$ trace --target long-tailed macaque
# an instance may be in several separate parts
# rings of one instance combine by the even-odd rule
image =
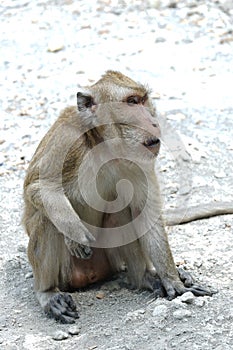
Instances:
[[[40,143],[30,163],[24,185],[25,208],[23,222],[29,236],[28,257],[33,269],[36,296],[47,314],[64,323],[73,323],[78,316],[72,297],[66,293],[105,279],[126,268],[130,284],[137,288],[157,289],[159,280],[161,291],[170,299],[187,291],[191,291],[197,296],[212,295],[211,291],[195,284],[190,275],[176,268],[169,245],[162,214],[159,187],[154,169],[154,161],[160,149],[160,133],[155,110],[150,99],[148,89],[120,73],[108,70],[99,81],[84,91],[77,93],[77,107],[69,107],[64,110]],[[204,212],[204,216],[233,212],[229,207],[221,211]],[[188,220],[183,214],[179,221]],[[174,217],[170,224],[178,223]],[[197,213],[190,220],[199,218]]]

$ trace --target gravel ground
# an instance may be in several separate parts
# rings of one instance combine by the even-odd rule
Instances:
[[[233,215],[222,216],[169,228],[169,237],[176,262],[184,264],[201,283],[219,290],[213,297],[196,297],[185,295],[170,302],[164,299],[154,300],[152,293],[131,290],[122,285],[122,277],[74,294],[81,315],[74,326],[61,325],[45,317],[33,294],[33,278],[26,254],[27,238],[20,224],[22,212],[22,187],[25,170],[40,139],[65,106],[76,103],[75,96],[78,87],[94,82],[107,69],[119,70],[136,80],[148,83],[153,90],[152,95],[158,110],[165,137],[175,133],[181,137],[185,150],[186,157],[180,162],[172,156],[168,143],[164,142],[157,166],[160,177],[165,207],[174,207],[184,201],[192,204],[217,200],[232,200],[233,186],[232,175],[233,85],[233,1],[164,0],[132,1],[101,0],[97,1],[42,1],[10,0],[0,2],[1,25],[0,50],[1,61],[0,72],[1,95],[0,176],[1,199],[0,204],[1,225],[0,252],[0,348],[5,350],[28,349],[87,349],[150,349],[184,349],[227,350],[233,347],[233,266]]]

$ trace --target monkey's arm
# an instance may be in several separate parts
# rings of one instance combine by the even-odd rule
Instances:
[[[58,185],[41,180],[29,184],[26,188],[26,197],[31,203],[35,208],[42,212],[65,237],[67,237],[67,242],[73,241],[77,244],[85,245],[92,241],[96,240],[93,236],[84,225],[78,215],[74,210],[70,202],[64,193],[62,188]]]
[[[221,215],[229,214],[233,214],[233,202],[213,202],[208,204],[201,204],[196,206],[186,207],[175,209],[168,209],[164,211],[165,223],[167,226],[171,226],[186,223],[197,220],[211,217]]]

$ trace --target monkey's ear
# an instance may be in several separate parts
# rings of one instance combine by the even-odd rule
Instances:
[[[79,111],[81,111],[90,108],[94,105],[95,105],[93,97],[90,94],[82,92],[78,92],[77,95],[77,106]]]

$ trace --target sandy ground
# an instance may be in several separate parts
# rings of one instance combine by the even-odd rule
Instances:
[[[74,294],[81,315],[74,326],[62,325],[45,317],[34,296],[32,272],[26,257],[27,238],[20,224],[23,206],[22,197],[22,188],[25,170],[40,139],[65,106],[76,103],[75,95],[79,87],[94,82],[107,69],[119,70],[136,80],[148,83],[153,90],[152,94],[159,113],[164,134],[168,137],[175,132],[181,137],[186,156],[182,163],[172,157],[168,143],[164,142],[157,165],[160,178],[165,207],[178,205],[184,201],[193,204],[218,200],[232,201],[233,186],[232,169],[233,145],[232,141],[233,119],[232,97],[233,65],[233,41],[232,30],[233,6],[231,1],[127,1],[32,1],[0,1],[1,26],[0,65],[1,100],[0,171],[0,220],[0,348],[5,350],[28,349],[90,349],[146,349],[150,350],[185,349],[225,350],[232,349],[233,337],[233,269],[232,265],[233,251],[233,215],[222,216],[169,228],[169,237],[176,262],[183,262],[199,282],[220,290],[215,296],[186,299],[178,298],[171,302],[164,299],[154,300],[153,294],[128,289],[119,278]]]

